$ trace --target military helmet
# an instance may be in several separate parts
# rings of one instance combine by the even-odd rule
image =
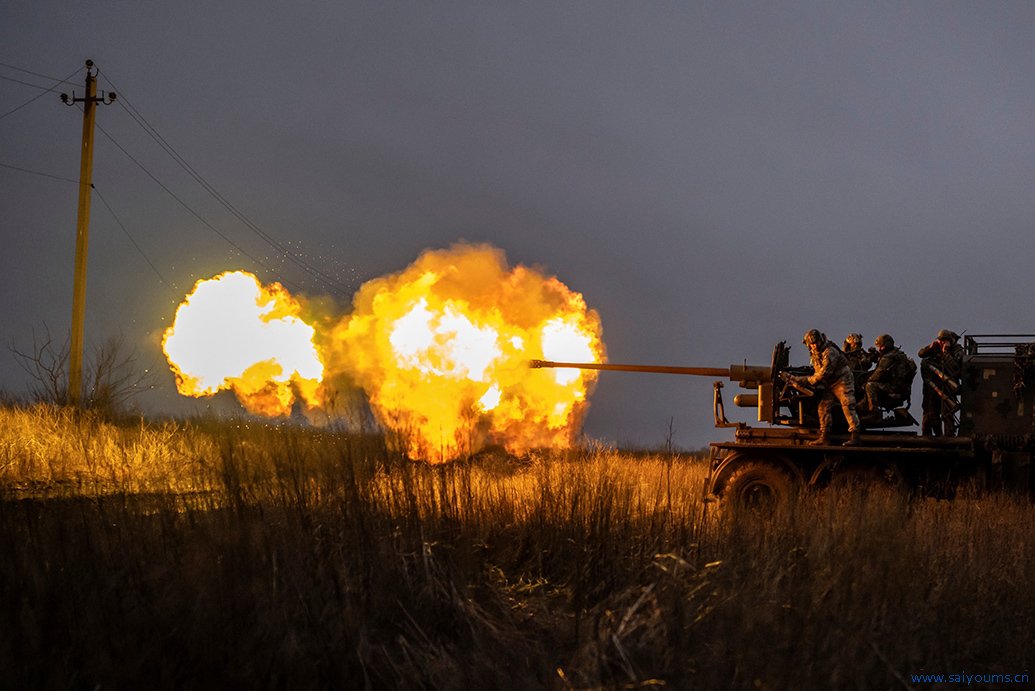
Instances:
[[[803,335],[803,344],[809,345],[814,343],[818,346],[826,342],[826,336],[821,332],[816,329],[810,329]]]
[[[858,333],[851,333],[846,336],[844,343],[847,347],[850,344],[854,344],[857,346],[861,346],[862,342],[862,335]]]
[[[947,342],[953,344],[957,342],[959,338],[957,334],[950,330],[943,329],[937,334],[936,340],[941,341]]]
[[[888,334],[882,334],[875,339],[875,346],[878,348],[886,347],[891,348],[895,346],[894,338]]]

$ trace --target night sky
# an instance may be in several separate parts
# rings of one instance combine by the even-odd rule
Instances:
[[[774,342],[788,340],[793,365],[807,362],[801,333],[818,327],[839,343],[850,330],[863,333],[866,344],[887,331],[912,355],[942,328],[971,333],[1033,333],[1035,181],[1035,4],[1028,2],[603,3],[101,2],[13,0],[0,4],[0,337],[0,388],[18,395],[28,384],[8,346],[30,347],[34,328],[64,336],[70,321],[77,189],[77,179],[82,116],[57,98],[61,90],[82,95],[83,61],[95,60],[101,89],[119,92],[118,102],[98,108],[87,310],[87,342],[120,334],[155,372],[156,389],[137,401],[148,412],[182,414],[230,403],[180,399],[159,350],[159,336],[194,280],[242,267],[308,295],[332,294],[346,312],[353,291],[366,280],[406,267],[425,248],[445,248],[460,240],[490,243],[505,250],[511,262],[539,265],[582,294],[601,315],[610,361],[684,365],[768,364]],[[625,444],[662,445],[672,417],[675,444],[693,449],[731,434],[711,428],[710,379],[604,373],[585,424],[588,436]],[[254,225],[334,280],[334,288],[288,261],[208,194],[130,115],[134,113]],[[29,103],[55,81],[74,72],[73,80]]]

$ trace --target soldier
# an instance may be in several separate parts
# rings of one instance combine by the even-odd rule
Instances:
[[[828,340],[825,335],[814,328],[804,334],[803,343],[809,348],[814,374],[808,377],[798,377],[798,381],[812,385],[822,384],[824,388],[818,408],[820,429],[818,438],[809,445],[829,445],[834,405],[839,402],[849,427],[850,439],[844,442],[845,446],[858,445],[860,441],[859,434],[860,425],[856,407],[853,376],[847,360],[836,344]]]
[[[857,333],[850,333],[844,340],[843,352],[853,373],[855,386],[855,394],[857,402],[865,397],[865,391],[864,387],[870,367],[880,358],[873,348],[867,350],[862,348],[862,335]]]
[[[889,399],[896,402],[904,401],[909,398],[913,379],[916,371],[916,365],[901,349],[895,346],[893,338],[887,334],[883,334],[875,339],[875,346],[880,358],[874,371],[870,374],[865,386],[867,405],[867,416],[880,419],[880,401]]]
[[[917,352],[921,360],[921,375],[923,383],[923,396],[922,435],[930,436],[955,436],[956,429],[955,413],[958,407],[957,398],[961,382],[960,377],[962,369],[963,349],[958,342],[959,336],[950,330],[942,329],[931,344],[923,347]]]

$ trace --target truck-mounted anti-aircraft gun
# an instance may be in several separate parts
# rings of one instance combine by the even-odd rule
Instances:
[[[920,437],[915,430],[899,429],[917,425],[909,410],[909,399],[897,402],[865,419],[859,446],[839,446],[842,437],[835,435],[829,446],[808,445],[818,436],[818,405],[821,392],[800,383],[800,377],[813,373],[811,366],[790,366],[787,342],[777,343],[769,366],[742,364],[721,368],[531,361],[532,368],[574,368],[591,370],[721,377],[748,391],[734,396],[735,406],[756,409],[758,426],[727,420],[723,398],[724,381],[713,382],[713,414],[716,427],[734,429],[734,441],[711,442],[710,470],[705,489],[707,498],[720,499],[734,510],[787,504],[800,490],[842,484],[881,485],[921,495],[952,496],[963,482],[979,488],[995,488],[1026,492],[1035,496],[1035,472],[1031,472],[1035,438],[1035,335],[974,335],[965,337],[963,371],[957,393],[960,437]],[[838,406],[834,416],[836,432],[848,429]]]

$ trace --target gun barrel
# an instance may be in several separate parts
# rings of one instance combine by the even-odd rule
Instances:
[[[685,367],[599,363],[586,363],[564,362],[541,360],[533,360],[529,363],[531,368],[571,368],[591,370],[614,371],[671,374],[713,377],[729,377],[731,373],[730,368],[692,367]]]

